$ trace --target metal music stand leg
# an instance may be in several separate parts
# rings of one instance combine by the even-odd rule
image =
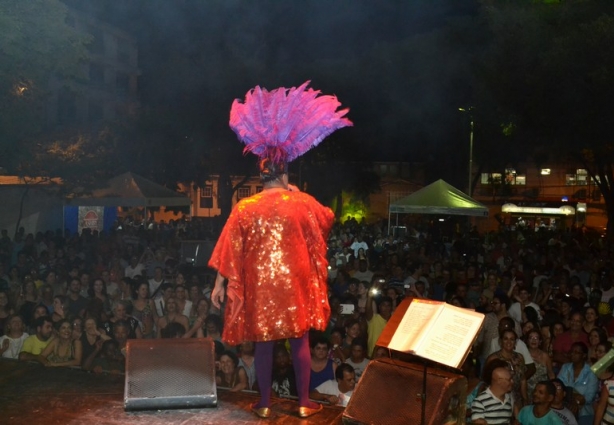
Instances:
[[[421,397],[422,406],[421,417],[421,425],[426,425],[426,402],[427,380],[427,361],[423,359],[423,385]]]

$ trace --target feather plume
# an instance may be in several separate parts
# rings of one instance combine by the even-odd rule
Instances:
[[[245,145],[244,153],[251,152],[261,157],[267,157],[275,161],[292,161],[320,143],[325,138],[338,129],[353,125],[345,116],[350,109],[337,110],[341,105],[335,96],[327,95],[319,96],[321,92],[308,87],[309,80],[297,88],[293,87],[289,89],[281,87],[270,92],[258,86],[247,92],[244,103],[237,99],[233,102],[230,114],[230,126]]]

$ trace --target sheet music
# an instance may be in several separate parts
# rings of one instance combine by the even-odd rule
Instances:
[[[414,299],[407,310],[387,348],[399,351],[403,351],[407,352],[412,351],[418,345],[422,335],[433,315],[439,311],[441,307],[441,303],[434,303],[424,300]]]
[[[483,315],[465,309],[455,308],[449,308],[454,306],[448,305],[440,314],[428,333],[428,338],[425,338],[423,344],[417,348],[416,354],[434,361],[453,367],[459,367],[464,357],[479,330],[483,320]]]

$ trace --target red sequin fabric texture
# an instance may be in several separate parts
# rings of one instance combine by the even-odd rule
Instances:
[[[306,193],[272,189],[242,200],[235,206],[218,240],[208,265],[228,279],[223,340],[230,344],[238,344],[245,340],[262,341],[299,337],[311,328],[322,330],[326,328],[330,313],[327,295],[327,277],[326,240],[334,219],[333,212]]]

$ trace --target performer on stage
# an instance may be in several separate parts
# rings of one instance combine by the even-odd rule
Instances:
[[[308,81],[296,89],[279,88],[270,92],[257,86],[247,93],[244,103],[234,100],[230,115],[230,126],[246,146],[244,152],[252,152],[259,157],[260,176],[263,182],[263,191],[239,202],[232,210],[208,264],[218,272],[211,299],[218,309],[226,294],[225,324],[222,338],[229,344],[239,344],[246,340],[256,342],[255,367],[262,399],[252,406],[252,411],[261,418],[271,417],[270,401],[274,344],[279,340],[289,339],[291,348],[299,398],[299,416],[305,418],[320,411],[323,407],[309,400],[310,357],[308,334],[310,328],[325,330],[330,313],[327,297],[327,275],[326,242],[334,217],[333,212],[288,183],[288,163],[318,144],[335,130],[353,124],[344,116],[348,110],[336,111],[340,104],[334,96],[319,96],[320,92],[307,87]]]

